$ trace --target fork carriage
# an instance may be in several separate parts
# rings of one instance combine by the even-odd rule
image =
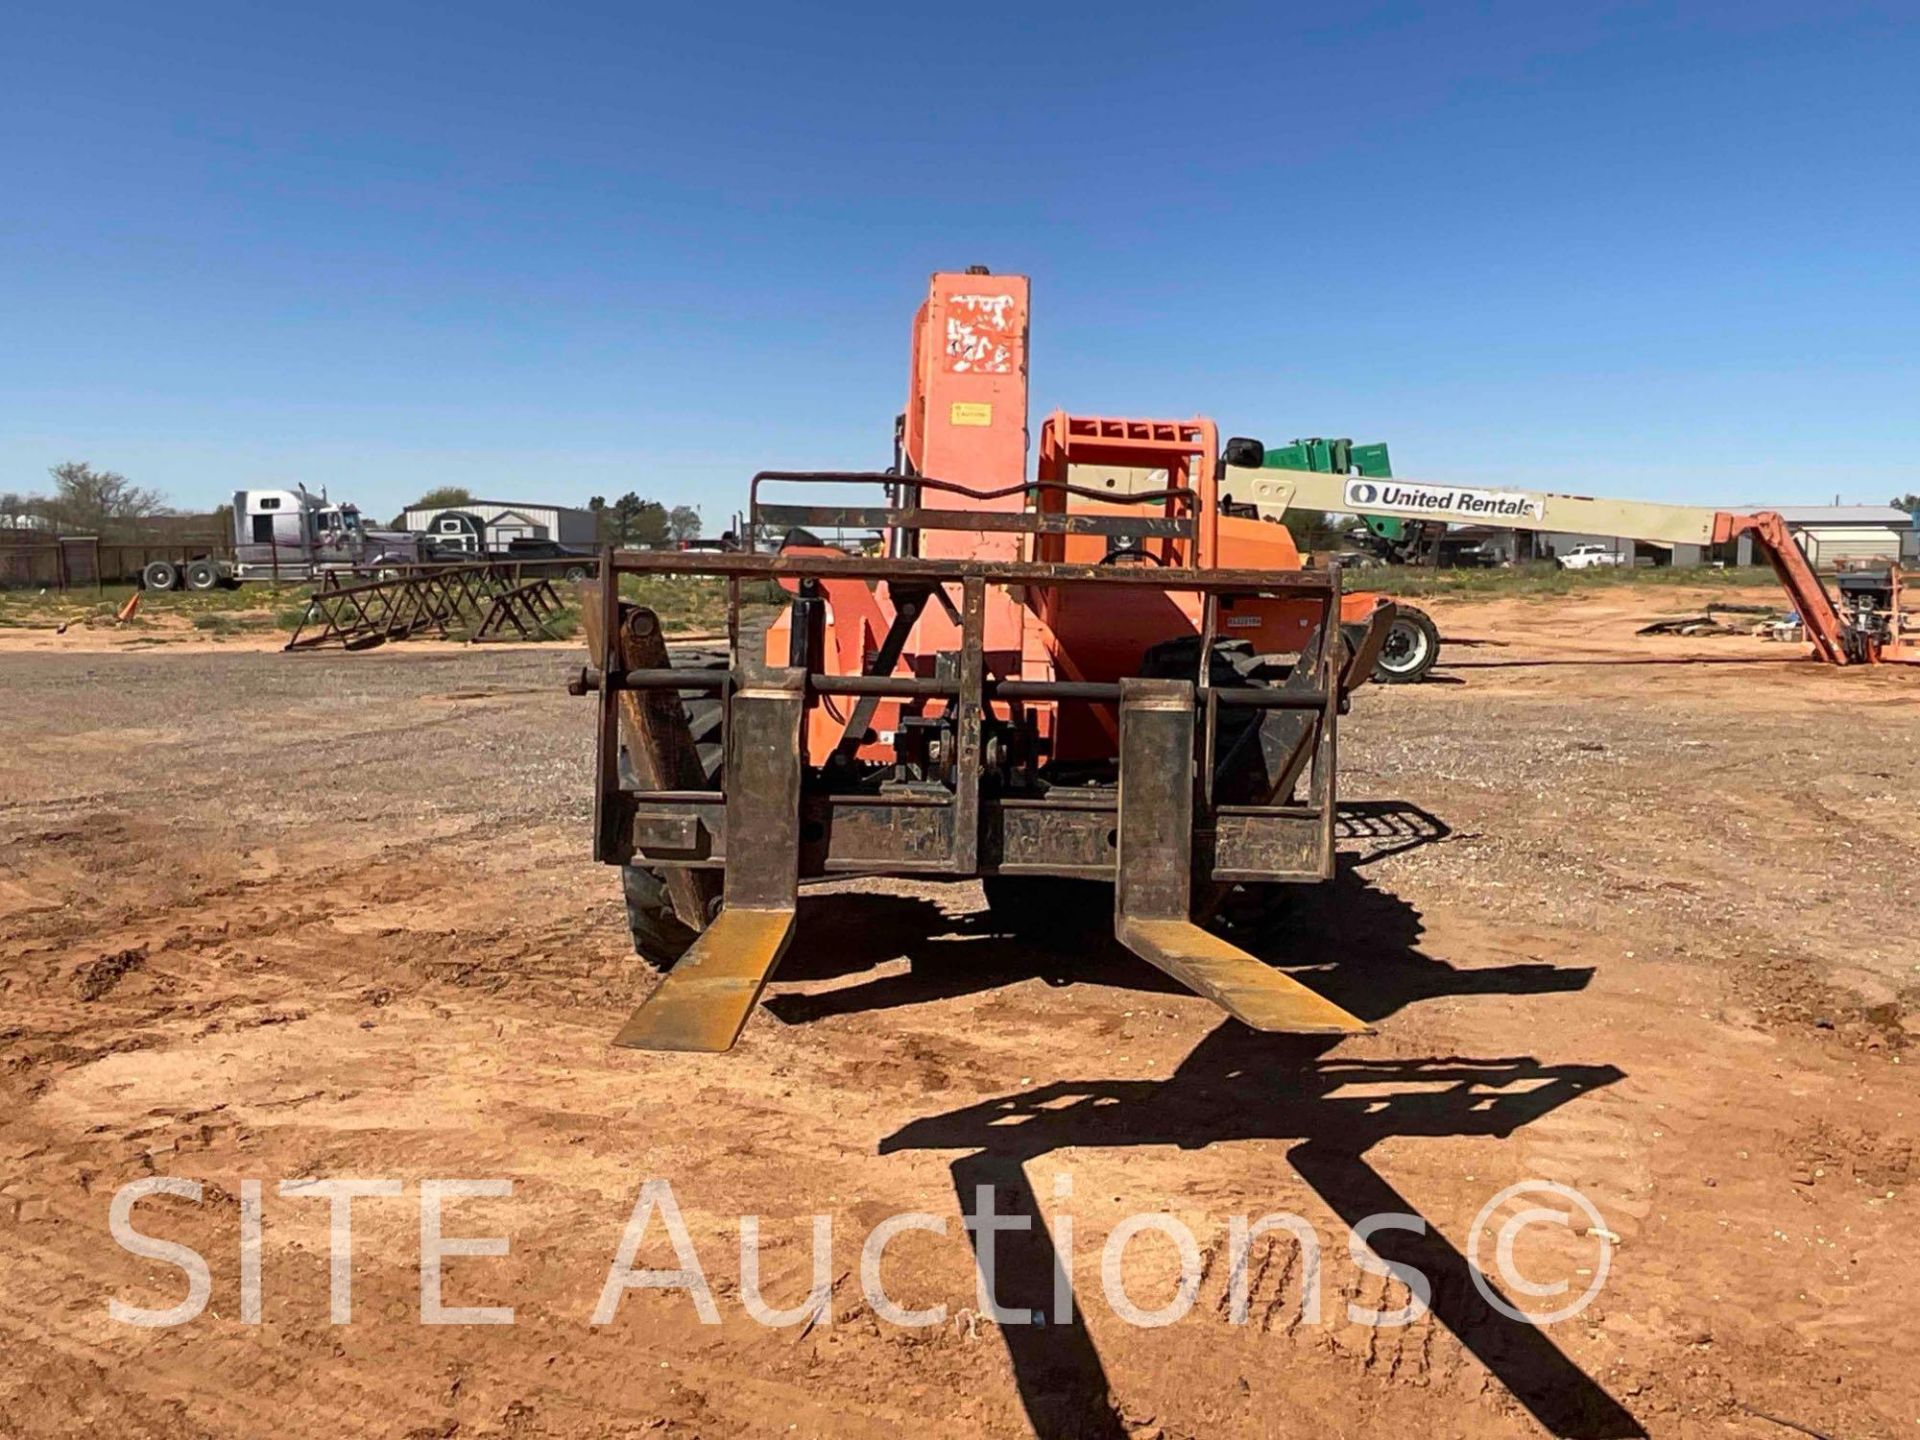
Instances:
[[[1270,571],[1174,565],[852,555],[809,545],[771,553],[606,552],[586,625],[595,663],[572,688],[598,695],[594,858],[659,875],[679,921],[699,935],[615,1041],[636,1048],[715,1051],[730,1048],[793,935],[799,881],[865,875],[1044,884],[1048,878],[1111,883],[1113,934],[1128,948],[1256,1029],[1340,1033],[1366,1030],[1363,1022],[1200,926],[1229,886],[1331,878],[1338,720],[1348,690],[1370,671],[1392,611],[1382,602],[1359,624],[1343,624],[1339,569]],[[920,492],[963,488],[891,475],[769,473],[755,479],[754,525],[871,525],[904,537],[939,528],[979,530],[979,511],[927,509]],[[994,646],[993,612],[1024,613],[1048,635],[1147,597],[1182,597],[1198,625],[1156,646],[1137,644],[1140,673],[1088,676],[1061,662],[1036,679],[1034,656]],[[724,577],[730,663],[723,670],[671,666],[656,616],[618,598],[621,575]],[[1160,514],[1073,514],[1048,506],[1079,487],[1035,482],[1035,506],[991,516],[996,533],[1093,536],[1127,546],[1194,538],[1200,520],[1156,491],[1132,498]],[[874,508],[761,506],[758,489],[768,481],[885,482],[894,503]],[[1248,677],[1222,658],[1247,616],[1295,638],[1292,661]],[[703,766],[679,697],[698,694],[719,699],[723,766]],[[765,634],[742,628],[742,584],[776,581],[794,598]],[[835,642],[857,611],[872,615],[856,669]]]

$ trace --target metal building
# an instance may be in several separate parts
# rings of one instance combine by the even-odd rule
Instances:
[[[1749,510],[1776,509],[1809,559],[1819,568],[1830,569],[1843,560],[1897,560],[1914,554],[1915,516],[1895,507],[1870,505],[1774,506],[1745,506]],[[1742,537],[1738,545],[1737,564],[1754,564],[1750,537]]]
[[[402,529],[431,534],[442,549],[463,549],[473,553],[504,552],[513,540],[547,540],[566,545],[592,547],[598,540],[595,516],[588,510],[535,502],[502,502],[474,500],[460,506],[410,507],[402,513]]]

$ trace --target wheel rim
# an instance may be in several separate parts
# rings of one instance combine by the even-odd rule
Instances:
[[[1408,673],[1419,668],[1426,660],[1431,650],[1431,641],[1420,626],[1405,620],[1395,620],[1381,649],[1378,663],[1383,669],[1396,674]]]

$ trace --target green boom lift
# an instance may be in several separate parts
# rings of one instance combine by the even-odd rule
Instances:
[[[1355,444],[1349,439],[1309,438],[1266,450],[1263,463],[1265,467],[1329,474],[1355,474],[1371,478],[1391,478],[1392,471],[1386,443]],[[1432,538],[1430,523],[1382,515],[1359,515],[1364,531],[1355,532],[1353,538],[1382,559],[1392,563],[1417,563],[1424,545]]]
[[[1386,443],[1355,444],[1349,439],[1310,438],[1267,449],[1261,464],[1267,468],[1390,479],[1392,475]],[[1375,668],[1375,680],[1384,683],[1408,683],[1420,680],[1432,669],[1441,649],[1437,628],[1425,612],[1402,602]],[[1444,524],[1390,515],[1359,515],[1363,528],[1352,531],[1352,538],[1384,561],[1401,564],[1415,563]]]

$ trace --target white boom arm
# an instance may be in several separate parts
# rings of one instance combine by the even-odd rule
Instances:
[[[1219,486],[1223,498],[1254,505],[1262,518],[1280,521],[1290,509],[1313,509],[1505,528],[1606,535],[1663,544],[1714,544],[1717,512],[1711,508],[1577,496],[1530,490],[1481,488],[1419,481],[1228,465]]]
[[[1261,518],[1281,521],[1291,507],[1418,520],[1618,537],[1664,545],[1718,545],[1749,535],[1776,571],[1819,657],[1833,664],[1876,663],[1884,659],[1920,664],[1920,648],[1904,643],[1899,571],[1892,569],[1889,608],[1894,618],[1886,635],[1864,629],[1839,609],[1777,511],[1737,514],[1700,507],[1587,497],[1532,490],[1482,488],[1273,468],[1227,465],[1219,485],[1222,501],[1253,505]]]

